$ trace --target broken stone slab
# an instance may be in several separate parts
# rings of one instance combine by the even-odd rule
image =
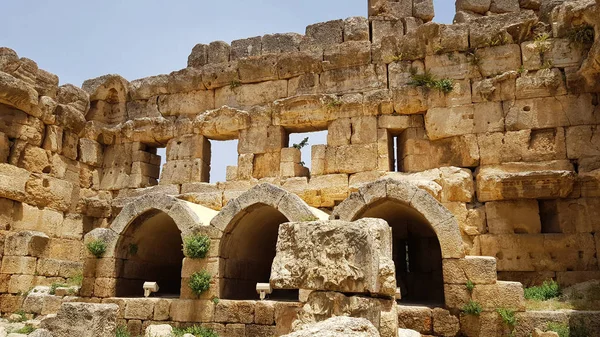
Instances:
[[[168,337],[172,336],[173,330],[173,329],[170,325],[166,324],[162,324],[160,325],[151,325],[146,328],[145,333],[145,337]]]
[[[391,243],[391,229],[385,221],[380,219],[362,219],[354,222],[338,221],[340,220],[287,223],[280,225],[277,247],[277,254],[273,262],[270,282],[274,289],[299,289],[337,291],[347,293],[366,293],[384,295],[393,297],[396,291],[395,268],[392,258]]]
[[[379,337],[380,334],[370,321],[364,318],[356,318],[341,316],[337,317],[333,317],[324,321],[317,323],[302,330],[285,335],[284,337]]]
[[[54,337],[70,337],[74,336],[87,337],[111,337],[115,336],[117,324],[117,315],[119,308],[117,304],[100,304],[86,303],[68,302],[62,304],[60,309],[56,315],[50,315],[42,320],[40,326],[52,332]]]
[[[556,161],[533,163],[526,163],[520,162],[486,166],[479,167],[476,174],[477,195],[479,200],[483,202],[500,200],[554,198],[558,197],[565,198],[572,192],[575,179],[575,173],[572,164],[568,161],[565,160],[561,161]]]
[[[34,116],[39,116],[38,99],[38,94],[33,87],[25,82],[18,79],[3,72],[0,72],[0,103],[7,104]]]

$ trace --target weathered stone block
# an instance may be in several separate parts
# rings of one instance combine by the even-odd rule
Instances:
[[[496,259],[492,257],[467,256],[463,259],[447,259],[443,260],[443,268],[444,282],[452,284],[466,284],[469,280],[475,284],[492,284],[496,283]]]
[[[114,304],[70,303],[72,302],[63,303],[56,316],[51,316],[42,320],[41,327],[45,328],[52,331],[53,336],[64,337],[76,335],[83,337],[108,337],[114,335],[117,327],[117,318],[118,306]]]
[[[216,305],[214,311],[214,318],[215,322],[228,323],[241,323],[250,324],[254,322],[254,311],[255,301],[240,301],[220,300]]]
[[[10,274],[23,274],[32,275],[35,273],[36,265],[36,257],[20,256],[4,256],[2,259],[1,273]]]
[[[491,234],[535,234],[540,233],[542,228],[540,218],[540,213],[537,200],[522,200],[518,201],[489,202],[485,203],[488,229]]]
[[[477,180],[477,194],[480,201],[508,200],[513,199],[525,199],[548,198],[565,197],[570,194],[573,188],[574,178],[574,174],[572,166],[569,162],[563,161],[551,161],[553,162],[535,163],[510,163],[493,166],[483,166],[478,169]]]
[[[390,229],[384,221],[369,219],[351,223],[339,221],[335,221],[300,223],[289,223],[281,225],[277,249],[277,254],[273,264],[271,275],[271,285],[277,289],[301,289],[338,291],[348,293],[363,293],[367,292],[393,296],[396,289],[394,273],[395,268],[391,259],[391,234]],[[317,256],[322,252],[329,252],[329,265],[323,266],[316,262],[323,259]],[[339,250],[345,252],[342,256],[333,252]],[[323,236],[328,237],[325,241]]]
[[[459,321],[456,316],[451,315],[449,311],[441,308],[434,308],[432,312],[433,322],[433,330],[434,334],[447,337],[455,336],[459,332],[460,328]]]
[[[24,231],[8,236],[6,239],[4,247],[4,255],[17,256],[31,256],[38,257],[42,255],[49,239],[47,235],[41,232]]]
[[[545,200],[540,200],[540,213],[544,221],[544,231],[547,233],[587,233],[600,231],[600,198],[581,198],[579,199],[567,199]]]

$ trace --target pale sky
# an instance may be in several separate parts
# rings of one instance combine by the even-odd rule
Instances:
[[[162,1],[156,0],[116,0],[94,1],[70,0],[5,0],[3,4],[3,28],[0,34],[0,45],[14,49],[20,56],[32,59],[42,68],[59,76],[61,84],[70,83],[80,86],[87,79],[107,74],[117,73],[129,80],[170,72],[186,67],[188,55],[195,44],[221,40],[228,42],[233,40],[273,33],[297,32],[304,34],[306,26],[314,23],[354,16],[367,16],[367,0],[304,0],[300,1],[252,0],[211,1],[183,0]],[[224,180],[226,165],[236,165],[237,156],[234,143],[213,143],[213,157],[211,173],[211,182]],[[451,23],[454,13],[454,0],[434,0],[436,13],[435,22]],[[310,144],[322,144],[326,143],[324,135],[310,137]],[[310,145],[303,150],[303,161],[310,163]],[[291,135],[290,144],[299,142],[303,135]]]

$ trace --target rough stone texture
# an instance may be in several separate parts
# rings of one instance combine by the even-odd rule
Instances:
[[[271,284],[276,289],[305,289],[337,291],[347,293],[369,293],[393,296],[396,291],[395,270],[391,257],[391,231],[385,220],[363,219],[352,223],[341,221],[325,221],[302,223],[287,223],[280,226],[277,247],[277,254],[273,263],[271,275]]]
[[[75,335],[85,337],[111,337],[115,335],[117,324],[117,316],[118,306],[114,304],[71,303],[63,303],[55,317],[50,316],[44,319],[41,323],[42,327],[52,332],[53,336],[58,337],[65,337]]]
[[[362,318],[340,317],[334,317],[318,323],[305,329],[285,335],[283,336],[290,337],[335,337],[339,336],[358,337],[376,337],[380,335],[376,328],[366,319]]]

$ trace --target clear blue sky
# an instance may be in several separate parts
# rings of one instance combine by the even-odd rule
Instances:
[[[8,14],[2,18],[4,28],[0,34],[0,45],[15,49],[20,56],[33,59],[40,67],[59,76],[61,84],[70,83],[80,86],[84,80],[111,73],[117,73],[129,80],[165,73],[184,68],[187,62],[187,57],[195,44],[221,40],[228,42],[238,39],[272,33],[296,32],[304,33],[306,26],[314,23],[353,16],[367,16],[367,0],[304,0],[300,1],[252,0],[209,1],[187,0],[168,1],[148,0],[116,0],[94,1],[70,0],[6,0],[3,4],[3,12]],[[228,153],[229,162],[215,158],[212,171],[216,173],[214,180],[224,180],[224,165],[235,165],[235,151],[230,144],[212,154]],[[450,23],[454,15],[454,0],[434,0],[437,22]],[[315,143],[324,143],[323,139],[310,140]],[[304,149],[303,155],[309,155],[310,150]]]

